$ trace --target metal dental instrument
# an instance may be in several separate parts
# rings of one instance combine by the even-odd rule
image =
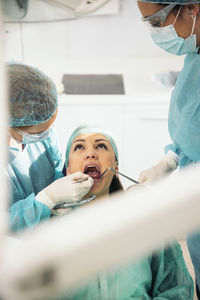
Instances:
[[[101,179],[106,173],[109,169],[107,168],[100,176]]]
[[[59,204],[54,207],[54,209],[70,208],[71,208],[83,205],[88,203],[91,202],[91,201],[96,199],[96,196],[94,195],[90,196],[89,198],[82,200],[81,200],[77,202],[71,202],[67,203]]]
[[[87,180],[88,179],[79,179],[74,181],[73,180],[73,184],[77,183],[81,183]]]
[[[139,184],[139,182],[125,175],[120,172],[113,169],[114,168],[109,167],[108,170],[112,171],[113,173],[117,173],[122,176],[131,181],[132,182],[137,183],[135,184]]]

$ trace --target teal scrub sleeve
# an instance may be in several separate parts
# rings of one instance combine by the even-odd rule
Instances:
[[[164,151],[165,149],[165,154],[169,153],[167,152],[170,151],[171,151],[178,155],[179,155],[181,151],[180,150],[178,146],[173,143],[171,144],[166,145]]]
[[[47,220],[50,218],[51,214],[51,210],[45,205],[35,200],[35,194],[33,193],[26,198],[27,199],[20,200],[18,201],[9,208],[10,217],[9,221],[9,225],[10,229],[12,232],[16,232],[25,228],[26,227],[32,229],[42,221]]]
[[[171,151],[178,155],[178,159],[179,161],[178,163],[180,168],[182,168],[189,165],[194,162],[196,162],[192,160],[186,155],[185,154],[178,146],[172,143],[172,144],[167,145],[165,148],[165,154],[167,154],[169,150],[170,151]]]
[[[151,263],[152,275],[152,299],[155,300],[193,300],[194,292],[193,281],[187,269],[180,246],[176,241],[175,243],[167,248],[164,248],[157,253],[153,254]]]

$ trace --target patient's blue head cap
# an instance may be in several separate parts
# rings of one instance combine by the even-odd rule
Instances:
[[[10,127],[14,127],[29,126],[35,125],[43,123],[47,121],[53,116],[56,111],[58,105],[57,98],[57,93],[56,88],[52,80],[39,70],[33,67],[26,65],[18,63],[10,63],[7,67],[8,77],[9,99]]]
[[[70,151],[73,140],[78,136],[82,134],[93,133],[98,133],[104,135],[110,142],[116,158],[118,164],[118,150],[116,144],[114,140],[111,136],[109,132],[105,129],[101,127],[101,125],[94,123],[85,123],[83,124],[82,124],[74,130],[74,131],[70,137],[67,145],[66,152],[66,164],[65,162],[66,167],[67,169],[67,167],[69,156]]]
[[[138,1],[144,2],[158,4],[178,4],[182,5],[187,4],[191,4],[200,3],[200,0],[140,0]]]

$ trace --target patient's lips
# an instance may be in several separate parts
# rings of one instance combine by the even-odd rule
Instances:
[[[84,171],[84,173],[88,175],[94,179],[95,181],[100,179],[101,172],[100,171],[98,166],[93,164],[92,164],[85,166]]]

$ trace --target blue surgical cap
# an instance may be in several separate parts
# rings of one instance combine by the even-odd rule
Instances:
[[[182,5],[187,4],[191,4],[200,3],[200,0],[139,0],[140,2],[144,2],[158,4],[178,4]]]
[[[114,140],[111,136],[109,132],[103,128],[98,124],[94,123],[84,123],[86,124],[81,124],[80,126],[76,128],[70,137],[67,145],[66,152],[66,164],[65,162],[66,167],[67,169],[67,167],[69,156],[70,151],[73,140],[78,136],[82,134],[93,133],[98,133],[104,135],[110,142],[116,158],[116,159],[118,163],[118,150],[116,144]]]
[[[12,127],[30,126],[39,124],[43,123],[47,121],[53,116],[56,111],[58,103],[57,100],[57,93],[56,88],[52,80],[39,70],[33,67],[26,65],[18,63],[11,63],[7,65],[8,77],[9,99],[10,125]]]

